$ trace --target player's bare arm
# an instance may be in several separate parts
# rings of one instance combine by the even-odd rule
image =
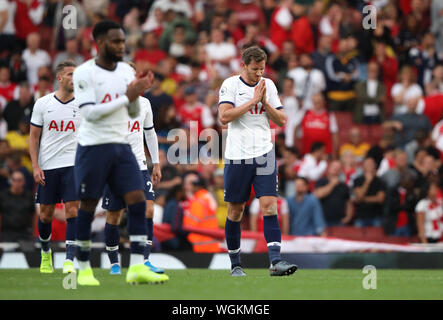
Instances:
[[[234,108],[231,104],[227,103],[222,103],[219,107],[219,114],[221,123],[224,125],[228,124],[230,122],[235,120],[243,115],[255,106],[262,98],[264,94],[265,90],[265,82],[264,80],[255,87],[254,91],[254,95],[252,99],[244,104],[238,107]]]
[[[43,186],[45,185],[45,178],[43,170],[40,167],[38,163],[38,156],[40,144],[40,139],[42,131],[42,128],[32,125],[30,127],[29,147],[29,151],[32,163],[33,170],[33,174],[35,182]]]

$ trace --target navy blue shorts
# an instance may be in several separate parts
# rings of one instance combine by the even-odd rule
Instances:
[[[102,207],[103,209],[113,211],[118,211],[127,207],[122,196],[115,196],[110,189],[106,184],[103,196]],[[146,200],[155,200],[155,194],[153,188],[153,184],[152,184],[148,170],[141,171],[144,182],[144,189]]]
[[[36,203],[45,204],[45,205],[54,204],[60,203],[62,200],[65,204],[67,202],[79,200],[76,190],[74,182],[74,168],[72,165],[71,167],[67,167],[48,170],[43,170],[45,177],[45,186],[38,184],[37,188],[36,197]]]
[[[129,144],[106,144],[90,146],[82,146],[79,144],[77,149],[75,163],[75,183],[80,199],[100,199],[103,193],[106,184],[108,185],[113,194],[118,196],[122,196],[127,193],[136,190],[143,190],[143,181],[138,164],[132,151]]]
[[[232,203],[241,203],[245,202],[249,199],[251,191],[251,186],[253,186],[256,198],[260,198],[262,196],[278,196],[277,167],[274,150],[272,151],[264,155],[264,156],[246,160],[225,160],[224,175],[224,188],[225,190],[224,201]]]

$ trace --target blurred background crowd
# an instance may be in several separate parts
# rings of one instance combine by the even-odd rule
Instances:
[[[163,248],[179,249],[187,245],[185,227],[225,228],[226,208],[223,198],[223,163],[172,164],[167,159],[168,150],[174,142],[167,139],[168,132],[176,127],[188,132],[190,120],[198,122],[198,133],[209,127],[221,133],[226,128],[218,120],[218,92],[224,79],[241,71],[241,51],[252,45],[258,45],[266,51],[268,58],[265,75],[276,82],[288,120],[284,128],[272,124],[279,176],[279,218],[283,233],[290,235],[330,235],[331,227],[379,227],[383,236],[406,237],[423,242],[439,242],[443,231],[443,165],[443,23],[443,1],[434,0],[84,0],[0,0],[0,237],[4,242],[36,237],[33,228],[36,211],[33,199],[35,187],[28,150],[29,121],[34,101],[55,89],[54,69],[59,62],[70,59],[79,64],[95,56],[96,50],[92,36],[92,25],[107,17],[121,23],[127,35],[127,60],[134,61],[139,71],[152,70],[155,74],[154,85],[144,94],[152,103],[155,128],[158,135],[163,178],[156,189],[155,224],[168,223],[176,237],[162,243]],[[243,230],[262,231],[262,216],[252,190],[243,221]],[[64,239],[63,205],[59,204],[52,239]],[[72,11],[62,9],[69,5],[75,7],[76,29],[65,29],[63,21]],[[93,228],[99,242],[102,238],[103,214],[99,208]],[[202,206],[196,206],[208,191],[215,200]],[[214,217],[213,222],[200,225],[194,222],[204,217]],[[367,16],[365,5],[373,5],[375,16]],[[363,28],[363,20],[373,20],[369,28]],[[188,138],[187,148],[197,141]]]

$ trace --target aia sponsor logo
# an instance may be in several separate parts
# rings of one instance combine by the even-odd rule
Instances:
[[[54,120],[53,119],[50,123],[48,130],[50,131],[53,130],[62,132],[66,132],[70,130],[72,130],[74,133],[76,130],[75,125],[73,121],[70,121],[66,122],[63,120],[62,119],[59,123]]]

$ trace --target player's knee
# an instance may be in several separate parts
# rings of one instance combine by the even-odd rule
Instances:
[[[154,215],[154,207],[152,202],[152,204],[148,203],[147,202],[146,211],[146,218],[150,218],[152,219]]]
[[[66,209],[65,214],[67,219],[72,218],[78,217],[77,216],[79,206],[78,202],[76,203],[74,203],[68,206],[66,206]]]
[[[55,205],[40,205],[40,214],[39,218],[41,222],[46,223],[50,223],[52,222],[55,208]]]
[[[137,190],[126,193],[124,196],[124,199],[126,203],[128,206],[133,204],[146,201],[146,199],[143,191],[141,190]]]
[[[47,224],[47,223],[51,223],[53,219],[53,216],[49,214],[44,214],[42,211],[39,218],[41,222]]]
[[[245,205],[244,207],[244,205],[240,206],[241,205],[237,205],[235,206],[231,206],[228,211],[228,216],[229,220],[234,221],[240,221],[242,218],[243,213]]]
[[[108,211],[106,214],[106,221],[108,224],[115,225],[119,225],[120,223],[121,216],[119,211]]]
[[[94,199],[90,200],[82,200],[80,204],[80,208],[82,211],[91,212],[95,212],[96,207],[98,203],[98,201]]]

